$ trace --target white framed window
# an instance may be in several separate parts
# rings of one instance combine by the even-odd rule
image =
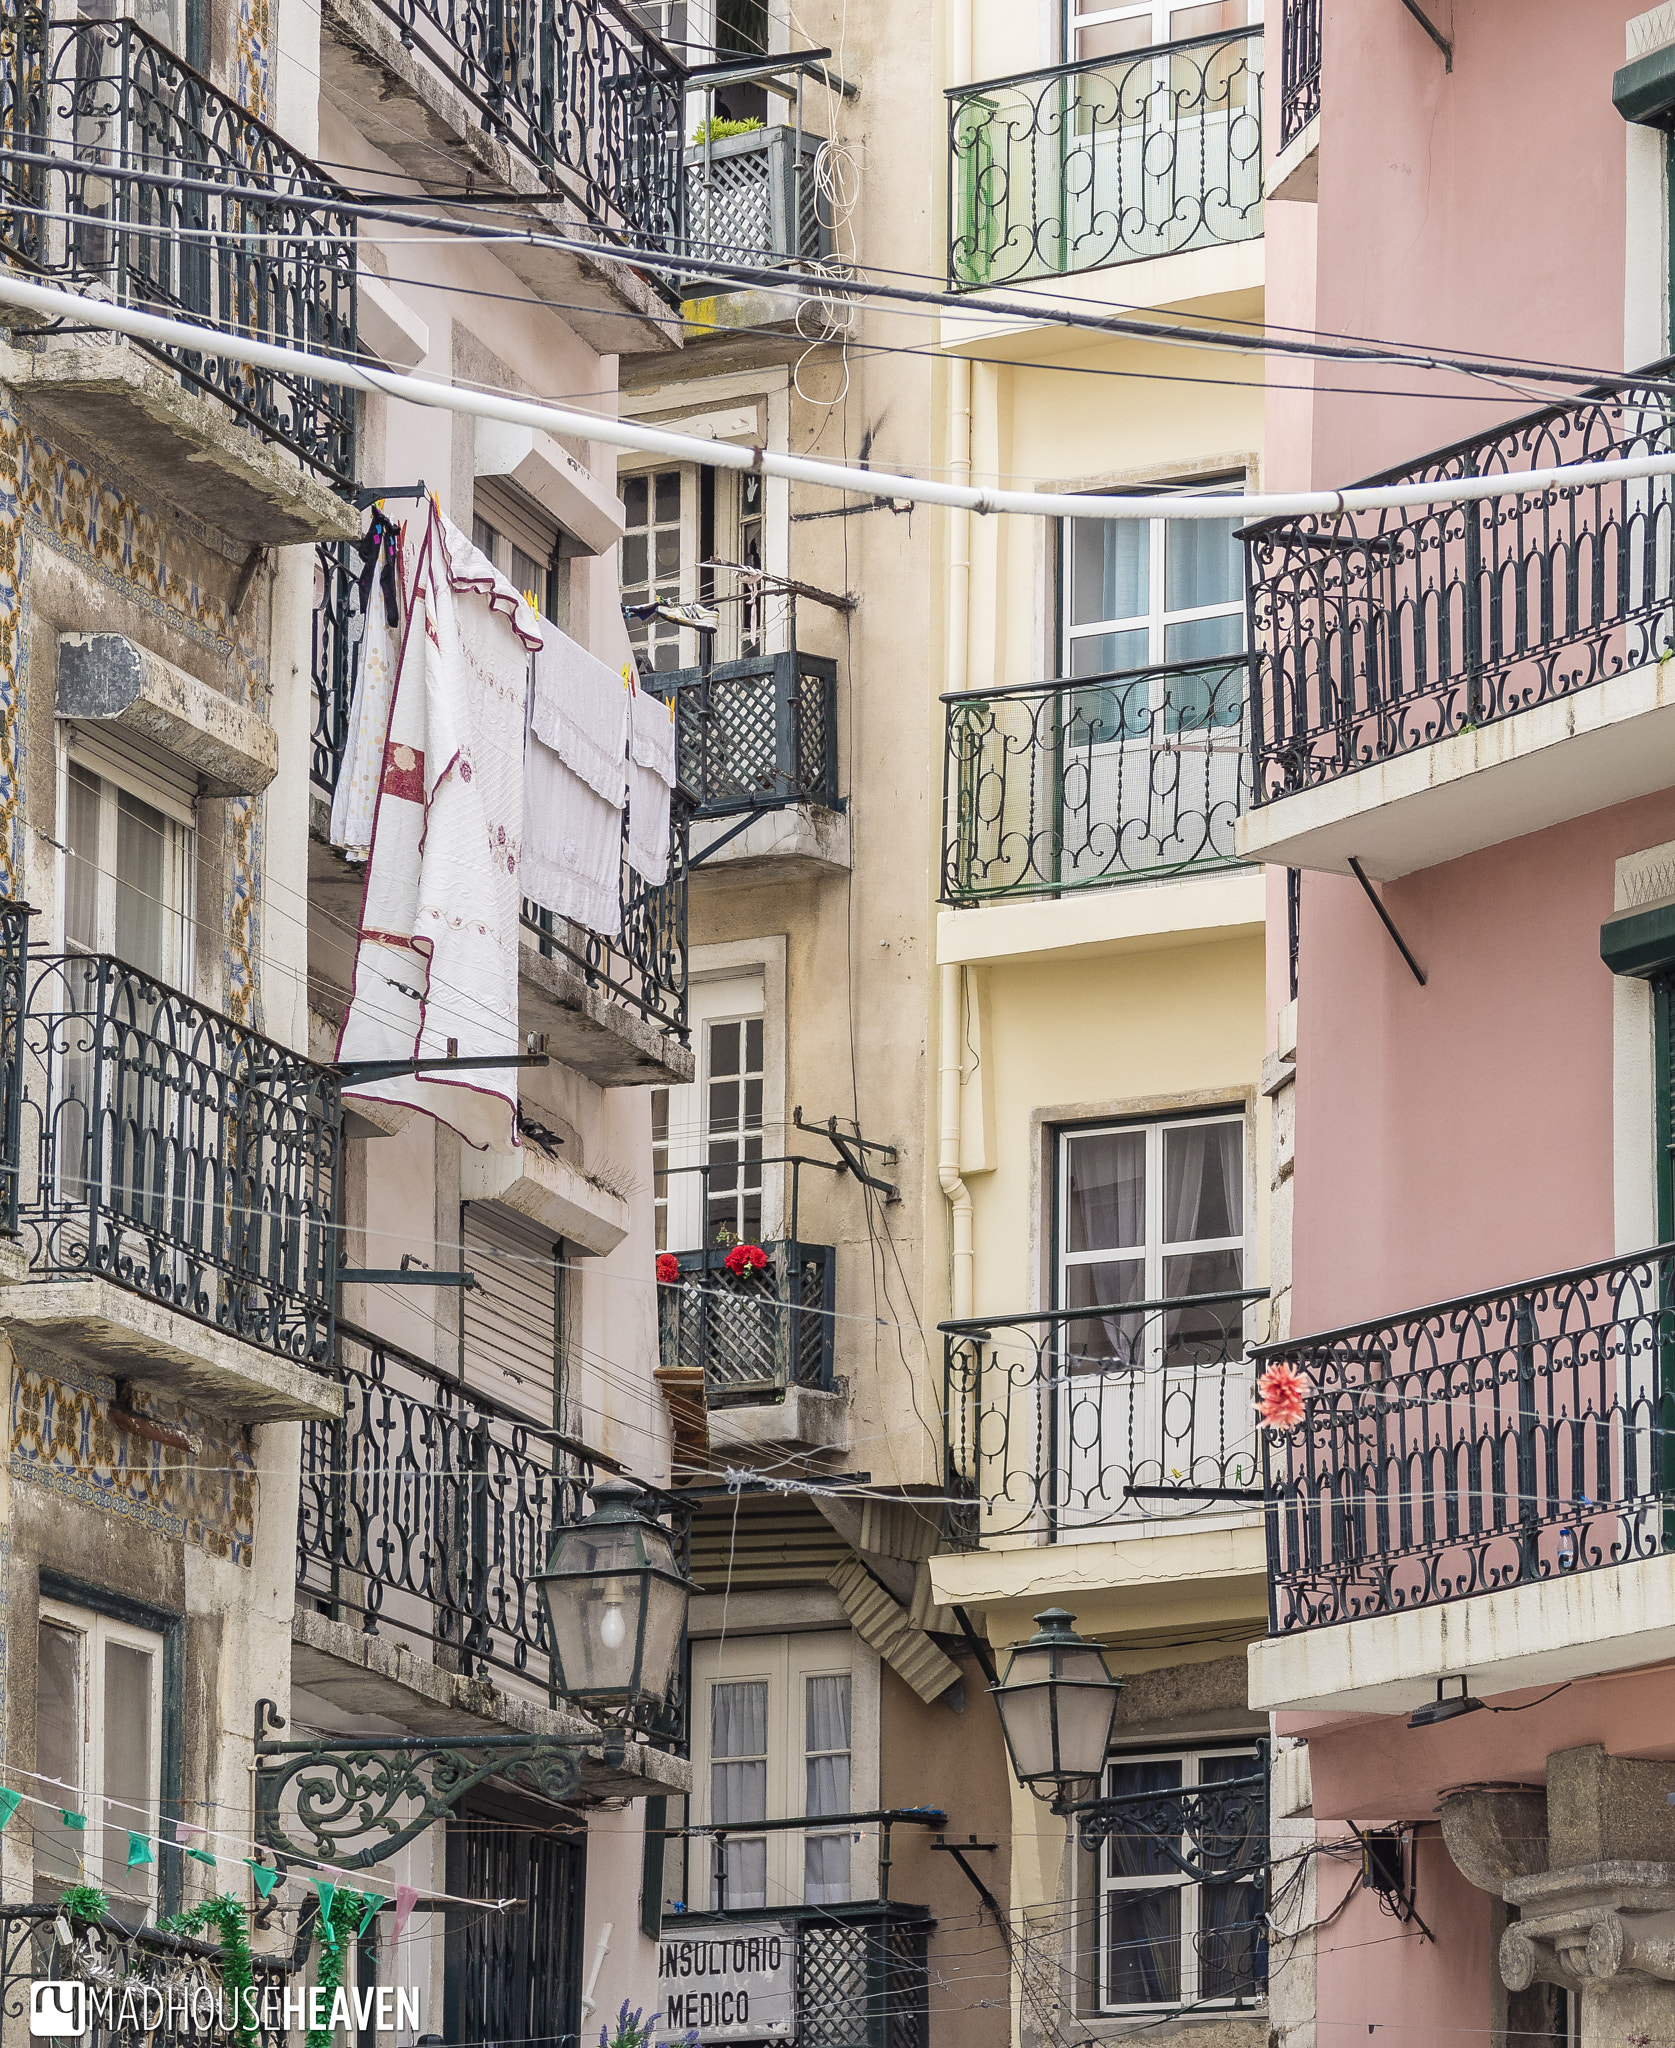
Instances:
[[[1243,1112],[1062,1131],[1059,1137],[1058,1221],[1056,1251],[1058,1303],[1061,1308],[1099,1307],[1119,1311],[1069,1325],[1067,1340],[1077,1369],[1155,1369],[1191,1364],[1201,1346],[1221,1356],[1227,1330],[1238,1328],[1238,1310],[1214,1308],[1132,1316],[1120,1314],[1120,1304],[1237,1292],[1245,1286],[1246,1249],[1245,1133]]]
[[[1249,19],[1248,0],[1115,0],[1065,0],[1065,46],[1067,62],[1115,56],[1150,46],[1243,27]]]
[[[1115,521],[1070,518],[1061,523],[1061,609],[1064,673],[1073,677],[1139,669],[1150,665],[1213,659],[1243,651],[1245,627],[1243,545],[1234,537],[1244,521],[1235,513],[1224,520]]]
[[[122,1908],[150,1912],[156,1897],[161,1789],[162,1697],[164,1640],[160,1634],[58,1602],[42,1600],[37,1630],[36,1773],[62,1790],[61,1805],[87,1819],[84,1830],[66,1825],[51,1808],[35,1810],[34,1867],[37,1896],[51,1897],[68,1885],[87,1883],[100,1887]],[[130,1833],[148,1838],[152,1861],[130,1863]],[[55,1789],[42,1796],[58,1801],[61,1793]]]
[[[495,478],[478,478],[473,492],[472,542],[523,595],[532,596],[543,617],[556,618],[559,528],[524,497]]]
[[[195,779],[164,762],[144,762],[79,732],[71,738],[64,788],[65,901],[64,936],[67,952],[112,952],[127,963],[182,991],[190,993],[195,852]]]
[[[1206,1884],[1192,1880],[1141,1830],[1116,1830],[1101,1847],[1096,1864],[1099,1916],[1097,1952],[1098,2004],[1106,2013],[1250,2001],[1260,1985],[1263,1935],[1261,1886],[1245,1882]],[[1161,1795],[1253,1777],[1261,1770],[1259,1752],[1248,1743],[1112,1757],[1106,1770],[1105,1796]]]
[[[765,1042],[763,983],[758,975],[692,984],[689,1005],[697,1072],[692,1084],[652,1091],[654,1203],[657,1250],[688,1251],[725,1241],[761,1242],[767,1220],[764,1157],[767,1150],[764,1124]]]
[[[723,1880],[706,1837],[693,1837],[689,1852],[687,1904],[693,1909],[768,1910],[787,1904],[838,1904],[869,1893],[875,1859],[870,1842],[854,1829],[748,1831],[752,1822],[849,1813],[875,1804],[876,1761],[857,1754],[858,1681],[850,1632],[838,1631],[698,1642],[693,1645],[693,1823],[729,1823]]]
[[[752,657],[778,648],[784,638],[783,603],[747,572],[768,570],[765,486],[762,476],[687,464],[619,475],[625,513],[621,583],[625,606],[661,601],[715,603],[718,615],[713,657],[719,662]],[[700,658],[698,634],[659,618],[631,622],[629,632],[642,666],[658,672],[695,666]]]

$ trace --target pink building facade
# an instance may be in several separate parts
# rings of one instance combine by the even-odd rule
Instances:
[[[1675,480],[1656,477],[1255,527],[1247,539],[1255,802],[1239,850],[1268,864],[1276,1247],[1271,1357],[1304,1375],[1305,1421],[1269,1440],[1270,1634],[1250,1651],[1251,1704],[1276,1716],[1273,2012],[1277,2035],[1333,2048],[1383,2032],[1439,2043],[1581,2042],[1625,2048],[1675,2037],[1675,1253],[1675,941]],[[1399,350],[1405,360],[1271,362],[1264,488],[1489,476],[1579,460],[1675,454],[1670,327],[1675,8],[1600,0],[1282,0],[1267,221],[1269,326]]]

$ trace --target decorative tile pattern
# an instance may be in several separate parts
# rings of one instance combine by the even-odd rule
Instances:
[[[234,97],[247,109],[261,119],[269,119],[269,55],[271,28],[269,0],[238,0],[233,71]]]
[[[140,1388],[132,1390],[135,1411],[196,1436],[202,1446],[197,1456],[120,1431],[110,1420],[115,1381],[59,1361],[50,1375],[17,1359],[13,1369],[10,1468],[14,1479],[41,1485],[69,1499],[125,1517],[233,1563],[248,1566],[253,1562],[256,1474],[247,1430],[218,1421]]]
[[[109,476],[101,476],[22,425],[0,386],[0,892],[18,894],[22,885],[24,734],[20,681],[28,672],[29,571],[33,546],[43,543],[140,604],[168,627],[204,647],[211,672],[223,676],[240,700],[265,713],[269,692],[254,627],[266,617],[254,592],[244,620],[233,620],[224,599],[210,595],[196,570],[210,537],[186,518],[161,519]],[[260,944],[260,799],[241,799],[227,805],[228,892],[224,907],[224,1004],[234,1018],[260,1026],[256,965]],[[250,0],[266,34],[266,0]]]

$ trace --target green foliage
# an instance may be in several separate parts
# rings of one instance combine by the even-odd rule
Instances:
[[[715,116],[697,126],[692,134],[692,146],[702,146],[707,142],[715,142],[760,130],[765,124],[758,118],[731,119]]]
[[[232,1993],[235,2001],[236,2030],[242,2048],[258,2048],[258,2031],[252,2014],[253,1998],[247,2000],[245,1993],[255,1991],[247,1921],[243,1903],[231,1893],[209,1898],[159,1924],[163,1932],[199,1937],[212,1927],[218,1934],[223,1952],[222,1976],[225,1989]]]
[[[61,1895],[58,1903],[66,1916],[73,1920],[100,1921],[106,1917],[110,1909],[110,1902],[104,1890],[92,1885],[76,1885],[67,1888]]]
[[[316,1975],[316,1987],[323,1995],[328,2018],[332,2001],[343,1982],[349,1942],[371,1902],[371,1896],[340,1888],[334,1895],[329,1915],[330,1927],[336,1941],[327,1940],[322,1927],[320,1954]],[[306,2038],[306,2048],[331,2048],[332,2038],[328,2024],[327,2028],[310,2030]]]

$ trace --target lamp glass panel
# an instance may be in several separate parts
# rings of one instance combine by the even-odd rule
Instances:
[[[1055,1767],[1050,1691],[1044,1684],[1027,1685],[1022,1690],[1013,1690],[1010,1682],[996,1696],[1017,1776],[1024,1781],[1052,1774]]]
[[[679,1655],[682,1631],[687,1609],[688,1591],[685,1585],[649,1573],[644,1580],[644,1648],[640,1677],[640,1689],[647,1698],[661,1698],[669,1691]]]
[[[564,1690],[576,1695],[626,1694],[632,1691],[639,1640],[643,1577],[636,1571],[627,1571],[600,1578],[560,1578],[542,1584],[548,1605],[551,1638]]]
[[[1066,1777],[1095,1778],[1103,1772],[1116,1705],[1116,1689],[1108,1685],[1062,1685],[1057,1688],[1059,1769]]]

